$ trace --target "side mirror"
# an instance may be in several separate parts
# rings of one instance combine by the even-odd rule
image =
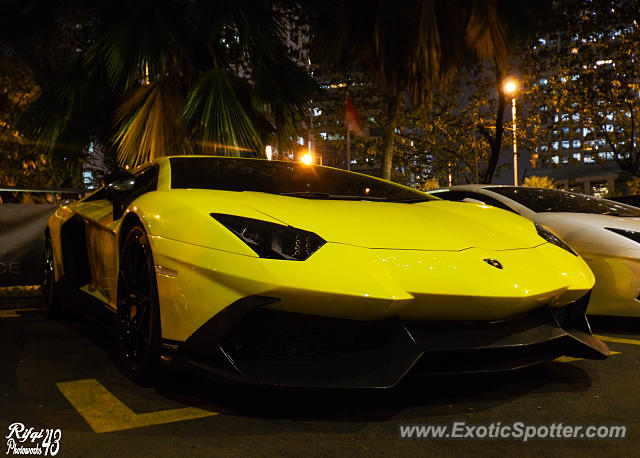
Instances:
[[[123,215],[128,194],[134,189],[136,179],[134,175],[125,171],[117,171],[105,176],[104,182],[107,193],[107,199],[111,201],[113,205],[113,219],[114,221],[118,219]]]
[[[121,193],[130,191],[134,188],[135,182],[135,176],[129,172],[123,171],[117,171],[109,174],[104,178],[105,183],[105,187],[107,190],[108,194],[115,193]]]

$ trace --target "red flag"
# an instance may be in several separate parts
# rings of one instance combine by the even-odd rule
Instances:
[[[348,129],[359,135],[363,135],[363,125],[362,118],[356,110],[354,106],[349,93],[347,93],[346,111],[345,115],[346,125]]]

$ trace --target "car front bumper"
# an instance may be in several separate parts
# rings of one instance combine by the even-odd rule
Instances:
[[[238,301],[211,319],[183,343],[165,341],[165,356],[178,365],[192,368],[211,378],[257,384],[299,387],[349,388],[391,388],[407,376],[496,372],[517,370],[564,356],[604,360],[609,354],[608,347],[592,335],[585,314],[589,299],[588,294],[564,307],[543,307],[524,315],[497,321],[407,321],[396,319],[362,321],[294,313],[271,308],[279,299],[260,296],[248,297]]]

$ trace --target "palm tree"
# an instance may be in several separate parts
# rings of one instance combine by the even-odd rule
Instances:
[[[336,1],[318,4],[310,3],[314,49],[314,54],[320,62],[337,69],[356,69],[374,79],[382,96],[385,116],[383,135],[383,157],[381,176],[390,180],[393,160],[393,139],[402,102],[417,104],[427,102],[437,86],[447,81],[463,58],[473,53],[477,56],[494,60],[499,64],[504,58],[506,47],[506,24],[522,14],[524,1],[494,0],[448,0],[410,0],[403,2],[384,0],[364,0]]]
[[[102,142],[116,150],[119,164],[133,166],[162,155],[201,153],[262,155],[266,141],[287,143],[309,109],[309,101],[317,86],[303,69],[287,57],[284,41],[286,26],[276,0],[93,0],[82,4],[84,16],[92,21],[90,38],[79,49],[27,113],[23,125],[35,134],[38,144],[52,151],[67,150],[70,144],[82,150],[93,140]]]

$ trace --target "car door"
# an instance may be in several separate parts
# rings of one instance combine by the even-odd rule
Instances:
[[[119,251],[118,230],[121,214],[114,221],[114,205],[123,205],[125,209],[138,196],[153,189],[157,186],[157,180],[158,170],[156,166],[149,166],[135,173],[135,184],[132,190],[124,196],[122,202],[116,202],[107,198],[107,193],[97,193],[79,204],[75,211],[85,219],[85,234],[87,255],[90,273],[90,281],[85,290],[100,299],[114,309],[116,308],[117,293],[118,255]]]

